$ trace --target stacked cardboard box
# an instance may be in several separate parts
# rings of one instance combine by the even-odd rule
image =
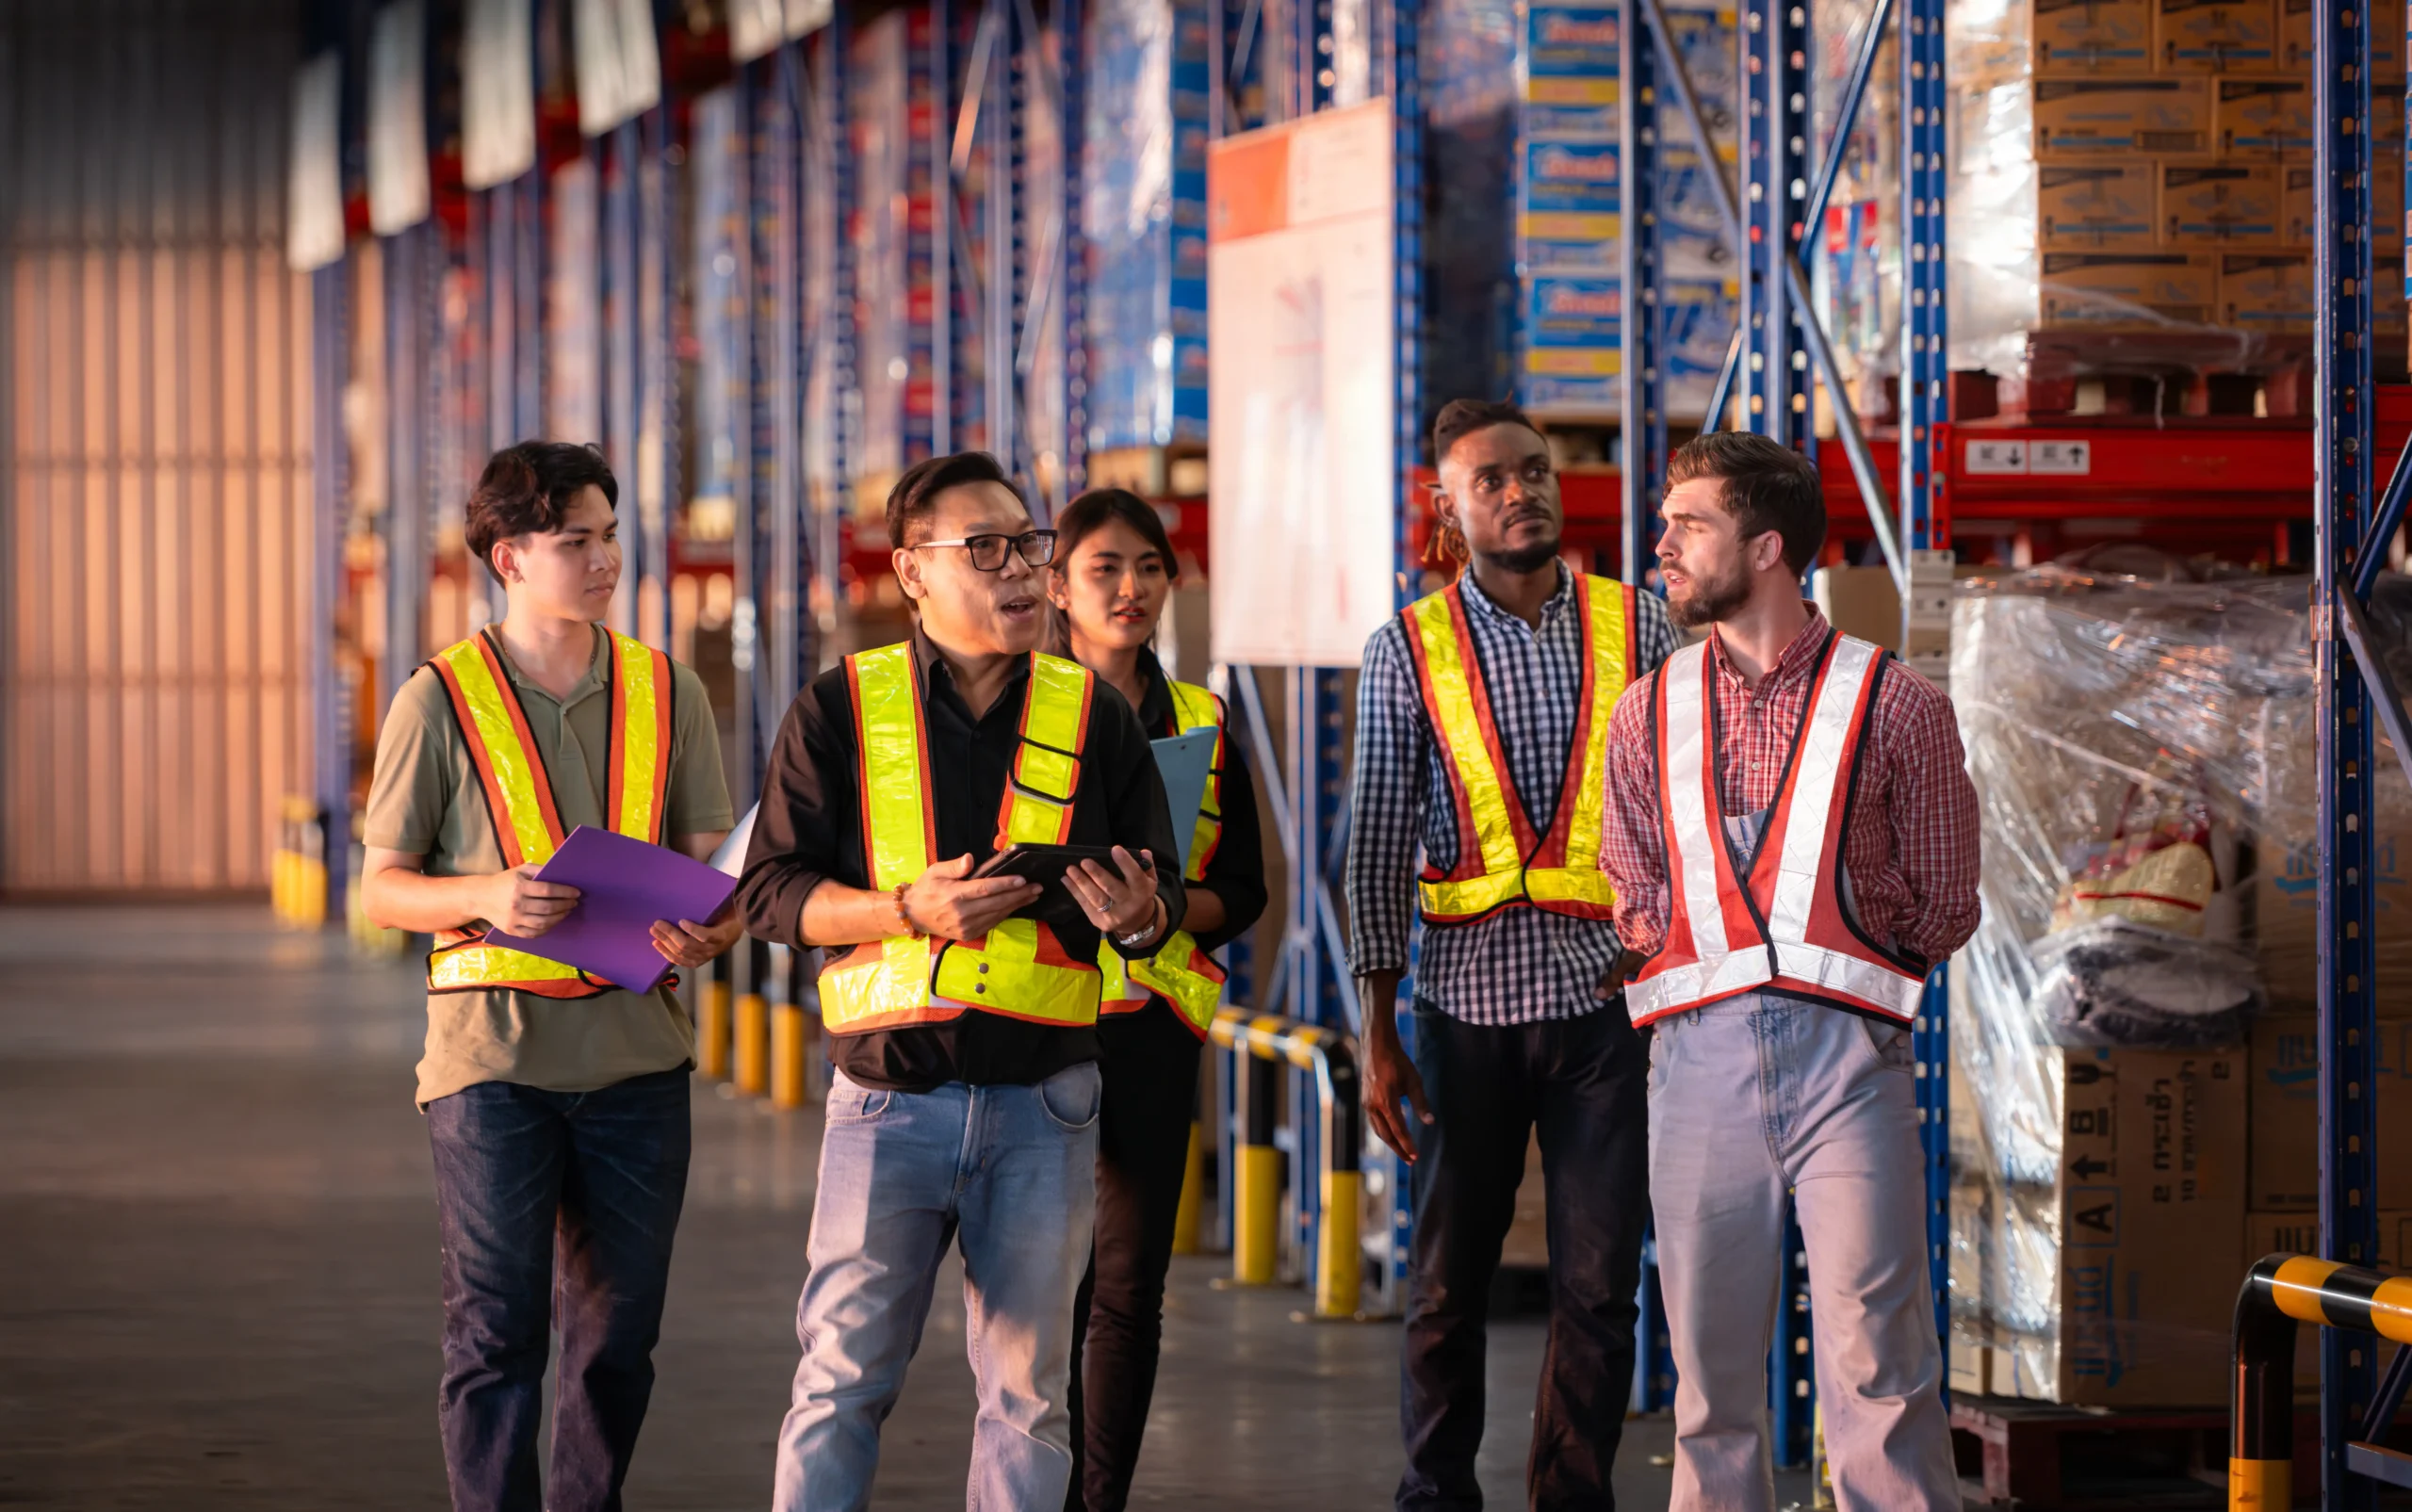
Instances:
[[[1094,451],[1204,441],[1206,417],[1205,158],[1209,70],[1205,12],[1166,0],[1103,0],[1086,17],[1087,120],[1083,217],[1088,249],[1086,409],[1089,445]]]
[[[2032,1180],[1960,1181],[1951,1195],[1954,1388],[2081,1406],[2181,1406],[2221,1401],[2238,1270],[2204,1259],[2233,1254],[2245,1227],[2245,1069],[2240,1053],[2054,1049],[2045,1053],[2038,1113],[2054,1114],[2052,1162]]]
[[[2307,333],[2311,322],[2310,0],[1956,0],[1948,28],[1956,109],[1949,198],[1954,366],[2013,370],[2026,332],[2062,326]],[[2397,0],[2375,15],[2374,127],[2377,261],[2400,264],[2403,236],[2402,6]],[[2400,327],[2405,315],[2400,297],[2376,301],[2382,321]]]
[[[1460,188],[1438,204],[1425,230],[1433,314],[1426,380],[1448,393],[1508,383],[1534,413],[1565,420],[1613,420],[1622,398],[1621,337],[1628,306],[1621,272],[1625,185],[1619,129],[1622,8],[1597,0],[1551,0],[1518,8],[1509,25],[1482,0],[1442,0],[1429,10],[1425,37],[1428,74],[1427,172]],[[1656,185],[1664,274],[1659,291],[1669,411],[1682,419],[1703,408],[1730,335],[1735,282],[1730,241],[1687,126],[1663,99],[1657,123],[1662,160]],[[1731,156],[1735,118],[1735,11],[1711,7],[1670,7],[1667,16],[1719,150]],[[1500,208],[1512,210],[1513,236],[1502,246],[1492,232]],[[1512,268],[1512,286],[1496,288],[1501,269]]]

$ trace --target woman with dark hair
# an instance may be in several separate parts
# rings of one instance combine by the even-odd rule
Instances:
[[[1107,980],[1099,1028],[1103,1082],[1093,1258],[1076,1304],[1071,1400],[1074,1470],[1067,1512],[1119,1512],[1128,1498],[1158,1365],[1164,1293],[1184,1179],[1190,1171],[1200,1049],[1219,995],[1222,972],[1207,954],[1251,928],[1266,903],[1254,789],[1219,700],[1204,688],[1170,680],[1149,647],[1179,571],[1171,545],[1154,507],[1127,490],[1099,489],[1077,497],[1056,520],[1056,548],[1049,590],[1064,654],[1123,693],[1152,738],[1212,727],[1218,735],[1213,769],[1186,857],[1187,908],[1182,927],[1154,959],[1129,965],[1109,949],[1100,956]]]

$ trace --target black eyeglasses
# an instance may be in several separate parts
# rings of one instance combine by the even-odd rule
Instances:
[[[1051,564],[1058,533],[1052,529],[1035,529],[1016,535],[986,533],[951,540],[916,543],[915,547],[951,547],[966,549],[975,569],[986,572],[998,572],[1004,567],[1009,552],[1018,553],[1028,566],[1040,567]]]

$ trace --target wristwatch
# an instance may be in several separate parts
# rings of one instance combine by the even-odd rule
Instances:
[[[1165,915],[1162,899],[1160,895],[1153,900],[1154,904],[1146,925],[1129,934],[1113,936],[1116,944],[1127,949],[1138,949],[1157,933]]]

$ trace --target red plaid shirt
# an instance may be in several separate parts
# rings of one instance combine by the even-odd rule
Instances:
[[[1979,921],[1979,817],[1949,698],[1932,684],[1898,662],[1886,669],[1862,754],[1843,856],[1853,913],[1869,935],[1931,963],[1942,961],[1968,938]],[[1615,928],[1626,948],[1651,954],[1662,944],[1670,913],[1663,824],[1650,708],[1659,673],[1628,687],[1614,711],[1608,739],[1609,803],[1604,825],[1602,868],[1616,884]],[[1803,713],[1828,622],[1813,610],[1809,621],[1753,691],[1747,686],[1713,631],[1709,639],[1719,740],[1716,755],[1720,806],[1730,817],[1752,813],[1771,805]]]

